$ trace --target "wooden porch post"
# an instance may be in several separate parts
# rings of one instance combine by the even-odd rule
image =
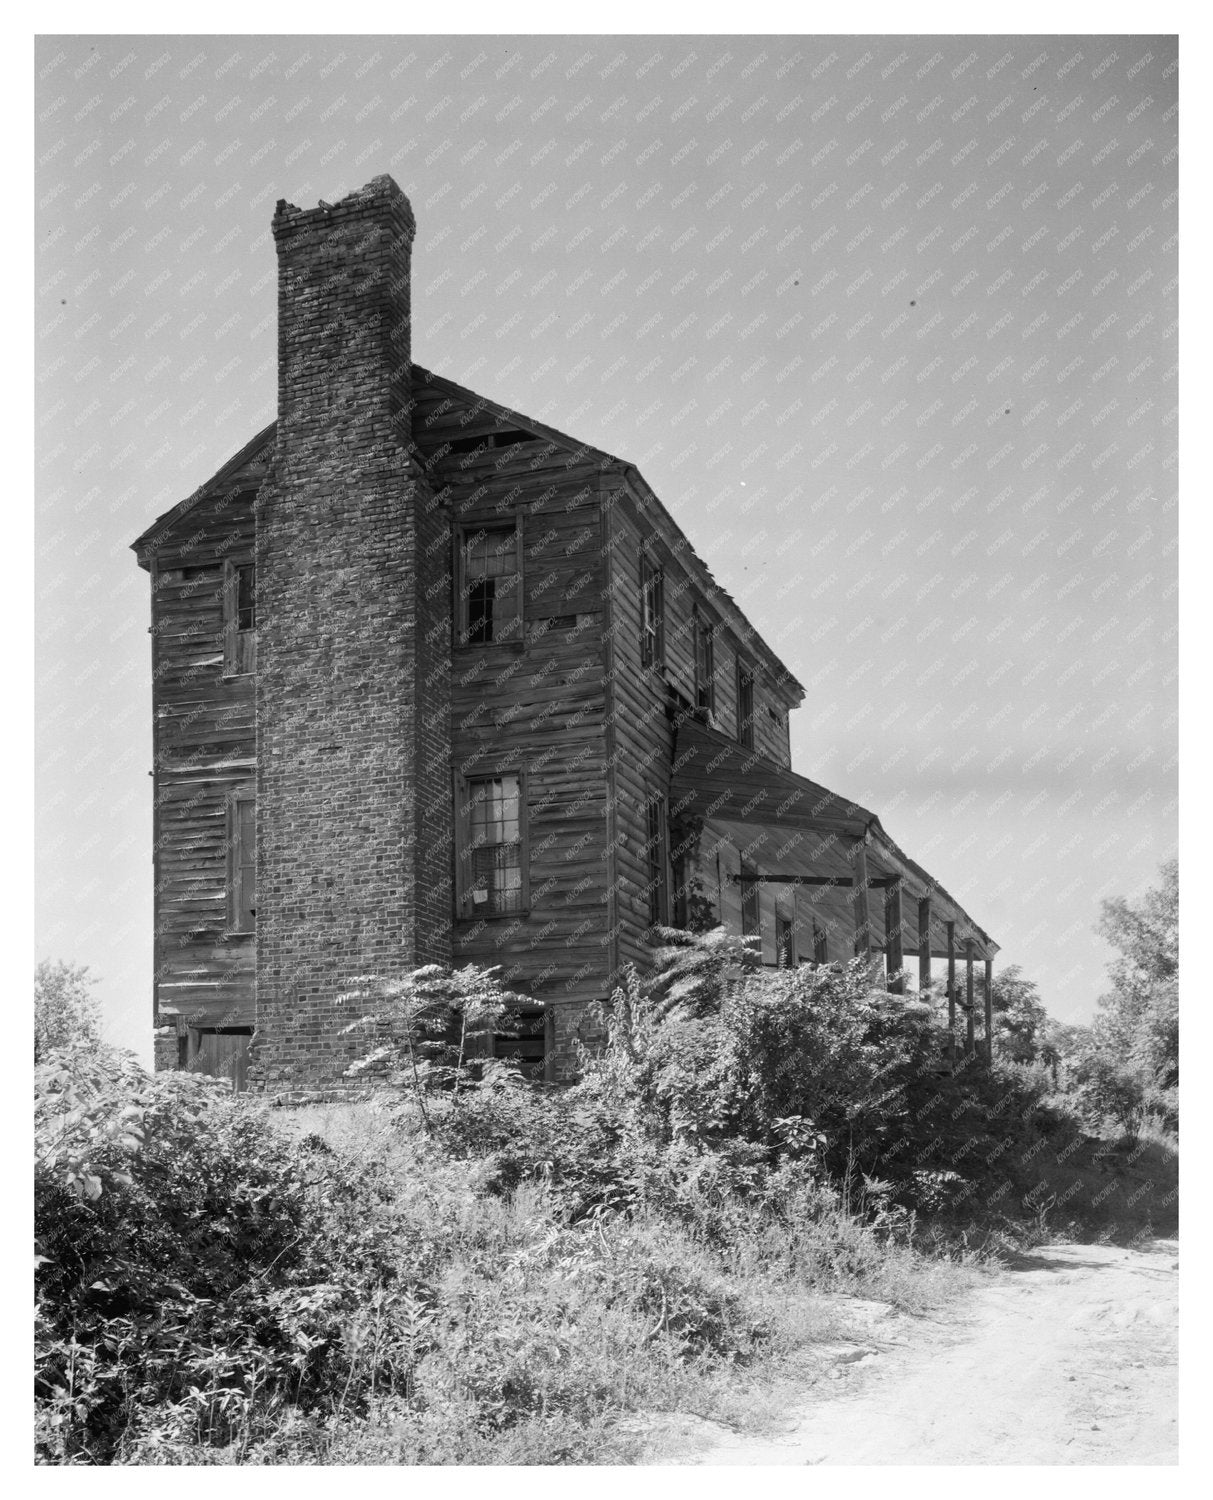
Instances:
[[[870,960],[872,946],[869,907],[868,874],[866,852],[866,839],[858,839],[852,847],[854,915],[857,955]]]
[[[905,987],[903,978],[893,978],[903,969],[904,961],[902,923],[902,897],[900,877],[896,877],[887,889],[885,905],[885,923],[887,987],[890,992],[902,994]]]
[[[984,1016],[986,1060],[988,1065],[992,1063],[992,1027],[993,1013],[992,1002],[993,960],[986,957],[984,965],[985,973]]]
[[[920,899],[918,903],[918,979],[920,992],[924,992],[931,983],[931,897],[927,896]]]
[[[973,941],[970,937],[965,944],[967,1021],[966,1038],[966,1055],[970,1058],[974,1057],[976,1045],[975,1022],[975,986]]]
[[[948,1022],[949,1034],[949,1059],[955,1061],[956,999],[956,977],[955,924],[954,920],[947,920],[946,925]]]

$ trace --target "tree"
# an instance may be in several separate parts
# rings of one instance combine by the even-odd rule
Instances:
[[[1089,1043],[1075,1070],[1088,1111],[1094,1117],[1110,1117],[1126,1130],[1134,1133],[1146,1113],[1159,1114],[1168,1125],[1178,1125],[1177,1087],[1179,1074],[1178,969],[1178,865],[1173,859],[1162,866],[1160,884],[1134,903],[1122,897],[1104,901],[1098,930],[1120,954],[1109,966],[1111,989],[1098,1000],[1099,1011],[1091,1028]]]
[[[1136,905],[1121,897],[1104,901],[1099,931],[1120,954],[1109,967],[1112,989],[1100,999],[1096,1028],[1098,1041],[1107,1050],[1151,1073],[1159,1087],[1171,1087],[1178,1083],[1178,861],[1173,859],[1161,866],[1161,885],[1148,891]]]
[[[100,1041],[100,1009],[91,988],[96,982],[85,965],[72,965],[65,962],[44,960],[37,965],[35,973],[35,1000],[34,1055],[35,1064],[44,1062],[52,1049]]]
[[[991,998],[994,1048],[998,1055],[1007,1061],[1030,1063],[1039,1058],[1051,1064],[1056,1059],[1056,1051],[1048,1042],[1049,1019],[1035,982],[1024,977],[1020,967],[1013,964],[995,976]]]

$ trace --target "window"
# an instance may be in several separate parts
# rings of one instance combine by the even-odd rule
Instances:
[[[669,925],[669,897],[666,798],[652,795],[646,802],[646,840],[647,880],[648,918],[650,925]]]
[[[228,927],[231,932],[250,933],[255,930],[256,889],[256,835],[255,802],[252,793],[236,793],[229,799],[227,814],[228,881]]]
[[[748,749],[754,749],[754,679],[752,671],[738,659],[737,668],[737,704],[738,738],[742,746]]]
[[[255,572],[253,563],[228,560],[224,566],[223,616],[224,636],[224,675],[244,675],[256,670],[256,629]]]
[[[664,576],[663,569],[643,555],[640,564],[641,588],[640,606],[641,610],[641,663],[644,668],[663,665],[665,656],[664,633]]]
[[[697,606],[693,611],[696,707],[704,709],[711,713],[715,711],[715,683],[713,627],[699,612]]]
[[[794,927],[792,918],[784,913],[776,911],[775,922],[776,967],[793,969],[796,965]]]
[[[741,877],[742,935],[747,936],[758,935],[760,931],[760,887],[752,872],[743,866]]]
[[[814,963],[819,964],[825,964],[829,962],[828,955],[828,934],[814,923],[813,933],[814,953]]]
[[[461,915],[469,917],[494,917],[524,912],[530,903],[525,834],[525,781],[519,773],[461,780],[457,810],[459,830],[459,906]]]
[[[457,645],[466,646],[523,641],[521,552],[519,529],[516,524],[468,528],[459,535],[458,578]]]

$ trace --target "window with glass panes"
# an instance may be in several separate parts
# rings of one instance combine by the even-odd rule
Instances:
[[[522,586],[518,527],[512,525],[479,528],[463,533],[460,544],[460,605],[459,644],[478,645],[522,640]]]
[[[463,902],[470,914],[481,917],[523,911],[525,893],[523,809],[520,776],[511,774],[467,780],[466,810],[467,848],[464,864]]]
[[[664,571],[648,557],[641,557],[641,660],[644,667],[660,666],[664,661]]]
[[[252,562],[238,563],[229,559],[224,567],[223,610],[224,642],[224,675],[240,675],[255,671],[256,657],[255,569]]]

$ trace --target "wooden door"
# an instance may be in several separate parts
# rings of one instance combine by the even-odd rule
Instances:
[[[247,1087],[247,1070],[251,1033],[247,1030],[228,1029],[199,1031],[197,1035],[197,1046],[193,1061],[193,1069],[208,1076],[228,1079],[237,1093]]]

